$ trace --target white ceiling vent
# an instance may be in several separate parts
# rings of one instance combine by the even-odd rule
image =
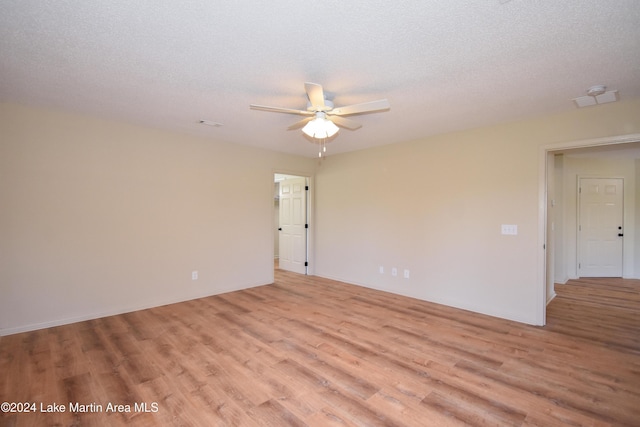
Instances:
[[[618,90],[606,91],[606,86],[602,85],[593,86],[587,90],[587,96],[580,97],[573,99],[578,108],[596,105],[618,101]]]
[[[212,120],[203,119],[198,121],[200,122],[198,123],[205,125],[215,127],[219,127],[223,126],[223,124],[218,122],[210,121]]]

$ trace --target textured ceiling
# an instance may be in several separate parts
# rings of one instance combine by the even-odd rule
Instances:
[[[438,0],[354,1],[246,0],[230,1],[188,0],[181,2],[163,0],[57,1],[29,0],[0,0],[0,101],[55,108],[307,156],[317,156],[317,148],[298,131],[285,130],[301,117],[248,109],[250,103],[305,109],[304,81],[322,84],[337,106],[387,98],[392,105],[388,112],[350,117],[364,125],[357,131],[342,130],[328,146],[329,154],[426,137],[431,135],[499,123],[576,108],[571,99],[585,94],[587,88],[598,83],[619,91],[621,99],[640,96],[640,1],[636,0]],[[221,128],[199,125],[200,118],[222,123]]]

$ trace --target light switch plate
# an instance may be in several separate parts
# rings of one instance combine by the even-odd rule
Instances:
[[[502,226],[501,230],[503,235],[517,235],[518,233],[518,227],[519,226],[515,225],[502,224]]]

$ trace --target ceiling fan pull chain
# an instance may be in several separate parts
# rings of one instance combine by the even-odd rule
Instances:
[[[326,138],[323,138],[319,140],[319,153],[318,157],[321,158],[322,158],[324,152],[325,154],[326,150]]]

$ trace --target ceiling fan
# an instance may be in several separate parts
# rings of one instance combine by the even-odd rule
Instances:
[[[388,110],[390,105],[387,99],[383,99],[340,107],[335,107],[332,101],[328,100],[320,84],[306,82],[305,89],[308,99],[306,110],[302,110],[269,106],[250,104],[251,109],[308,116],[308,117],[288,127],[288,131],[301,128],[304,133],[315,140],[319,140],[322,144],[337,133],[340,127],[352,130],[359,129],[362,125],[343,116],[372,113]]]

